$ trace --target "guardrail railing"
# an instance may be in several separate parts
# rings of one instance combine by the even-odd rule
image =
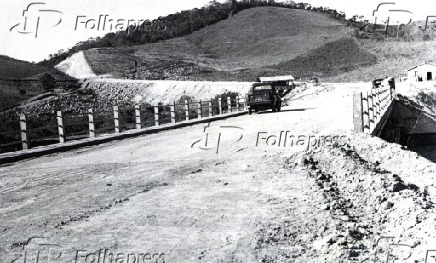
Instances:
[[[111,110],[105,109],[91,108],[86,111],[76,112],[70,112],[58,111],[51,114],[45,114],[42,116],[29,118],[28,115],[22,112],[6,119],[0,120],[1,125],[0,132],[0,153],[13,151],[26,150],[35,147],[95,137],[104,134],[119,133],[130,130],[137,130],[166,124],[171,125],[179,122],[215,116],[233,112],[242,111],[246,111],[246,100],[237,97],[227,97],[226,101],[219,98],[206,101],[189,101],[187,100],[175,102],[169,105],[161,105],[154,106],[143,104],[139,104],[128,106],[112,106]]]
[[[395,90],[387,86],[383,86],[376,88],[372,88],[370,91],[364,92],[355,93],[353,97],[353,106],[354,110],[353,114],[354,122],[354,130],[356,131],[363,132],[368,134],[372,134],[383,118],[390,106],[394,98]]]

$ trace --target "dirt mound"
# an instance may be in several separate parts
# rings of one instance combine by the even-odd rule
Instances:
[[[88,89],[94,92],[100,100],[104,100],[108,103],[114,103],[118,101],[130,102],[134,101],[156,105],[159,103],[169,104],[179,99],[185,95],[193,98],[196,100],[209,100],[219,94],[230,92],[235,92],[241,94],[242,99],[251,87],[251,82],[204,82],[182,81],[138,81],[107,79],[101,80],[90,80],[83,85],[83,89]]]
[[[196,101],[207,101],[215,98],[215,96],[231,92],[240,94],[240,99],[243,100],[251,85],[251,82],[204,82],[182,81],[139,81],[108,79],[92,79],[85,82],[80,89],[58,94],[42,100],[38,100],[19,107],[23,110],[30,116],[38,116],[48,114],[52,114],[58,108],[65,112],[85,113],[91,108],[111,110],[114,105],[123,106],[131,106],[137,104],[147,104],[155,106],[161,103],[168,105],[179,100],[184,96]]]
[[[95,77],[95,75],[89,65],[82,51],[80,51],[67,59],[56,66],[56,70],[57,69],[75,78],[86,78]]]

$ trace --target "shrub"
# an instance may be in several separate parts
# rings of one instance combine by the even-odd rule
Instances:
[[[40,79],[42,86],[45,91],[49,92],[53,90],[54,90],[56,82],[54,78],[54,77],[47,73],[44,73],[41,77]]]

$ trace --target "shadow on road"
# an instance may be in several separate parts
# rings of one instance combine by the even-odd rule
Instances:
[[[273,113],[277,114],[285,112],[300,112],[309,110],[318,109],[316,108],[305,108],[301,109],[291,109],[281,110],[280,112],[276,112],[270,111],[272,110],[259,112],[256,114],[269,114]]]

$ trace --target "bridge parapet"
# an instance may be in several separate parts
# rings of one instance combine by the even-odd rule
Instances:
[[[394,100],[395,90],[386,85],[384,85],[377,88],[372,88],[371,90],[363,92],[355,93],[353,97],[353,116],[354,130],[363,133],[376,135],[382,130],[392,109],[392,105]]]

